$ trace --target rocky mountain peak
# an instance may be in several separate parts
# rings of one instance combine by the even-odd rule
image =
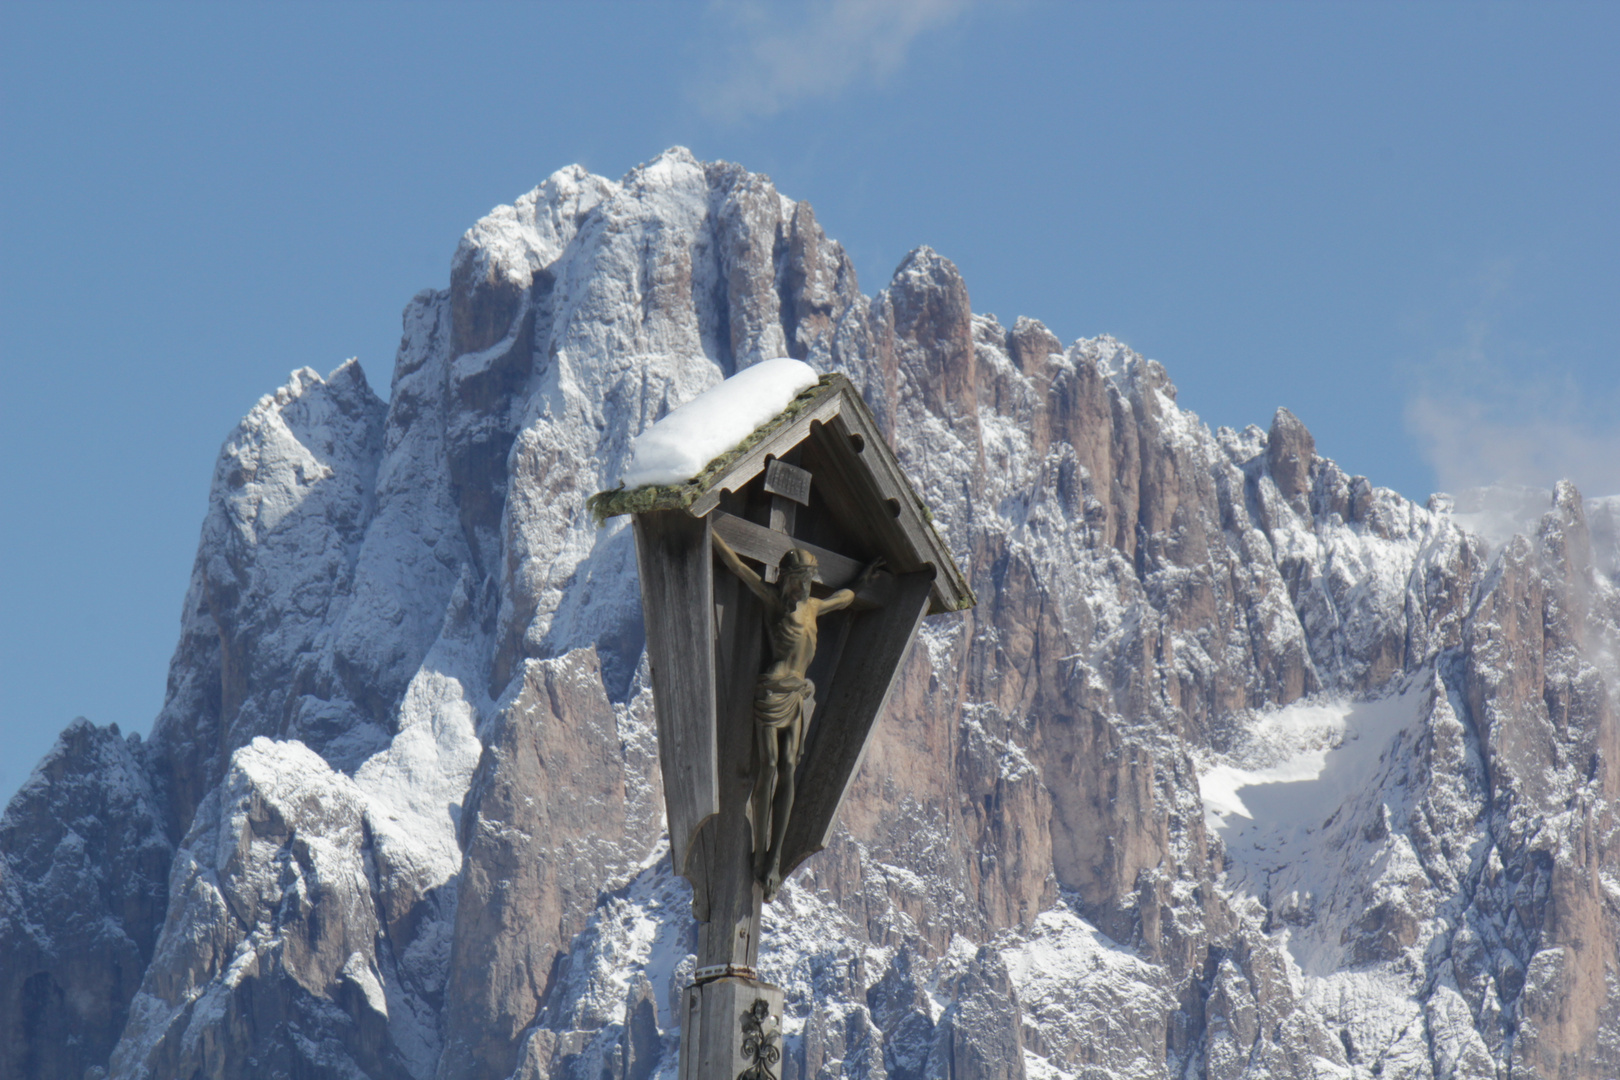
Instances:
[[[1563,484],[1505,538],[1485,537],[1463,497],[1424,508],[1339,469],[1286,408],[1264,429],[1210,431],[1180,405],[1166,369],[1107,336],[1063,345],[1038,321],[973,314],[967,283],[948,258],[919,247],[872,298],[806,203],[784,198],[767,177],[675,148],[613,182],[570,167],[472,226],[454,256],[448,286],[411,299],[386,405],[352,362],[324,378],[306,369],[259,403],[221,448],[163,710],[146,741],[76,723],[0,818],[0,1078],[176,1075],[636,1079],[673,1075],[694,943],[689,890],[668,865],[633,552],[622,521],[598,528],[583,503],[624,471],[630,439],[672,408],[758,359],[787,354],[847,374],[868,399],[982,601],[971,613],[925,626],[852,788],[837,836],[768,908],[763,972],[788,990],[782,1077],[1607,1077],[1620,1070],[1620,872],[1615,685],[1620,512]]]
[[[1274,415],[1267,437],[1267,463],[1272,477],[1283,497],[1291,501],[1297,500],[1310,490],[1310,473],[1315,454],[1315,441],[1303,423],[1286,408],[1279,407]]]

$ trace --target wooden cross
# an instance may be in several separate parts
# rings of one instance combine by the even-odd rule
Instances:
[[[808,506],[812,474],[781,459],[773,459],[767,466],[763,488],[771,495],[768,528],[733,514],[718,510],[712,514],[714,531],[740,555],[763,564],[763,579],[774,584],[779,578],[779,563],[788,550],[797,548],[808,551],[817,558],[818,565],[815,581],[831,589],[841,588],[855,581],[864,569],[861,562],[825,548],[794,538],[798,506]],[[866,605],[881,601],[881,596],[862,594]]]

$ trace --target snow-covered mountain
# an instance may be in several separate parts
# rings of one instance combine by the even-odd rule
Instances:
[[[363,1077],[459,1080],[673,1077],[680,1031],[674,999],[692,971],[689,893],[668,863],[632,546],[622,518],[598,529],[584,500],[625,471],[630,436],[739,368],[782,354],[848,373],[874,408],[982,599],[972,612],[927,623],[852,791],[838,838],[768,908],[763,972],[789,991],[783,1079],[1150,1077],[1614,1077],[1620,1074],[1620,664],[1620,506],[1561,486],[1529,514],[1436,498],[1423,508],[1340,470],[1285,409],[1264,429],[1211,431],[1183,408],[1164,369],[1107,337],[1062,345],[1039,322],[972,314],[966,285],[948,259],[918,248],[871,300],[806,203],[783,198],[766,177],[675,149],[615,182],[570,167],[473,226],[454,256],[449,287],[411,300],[387,404],[352,361],[324,378],[306,368],[258,404],[222,448],[161,717],[146,740],[80,721],[67,730],[0,821],[0,1077]]]

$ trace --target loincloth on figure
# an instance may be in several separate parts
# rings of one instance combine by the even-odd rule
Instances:
[[[807,724],[815,704],[815,686],[811,680],[791,675],[762,675],[756,685],[754,701],[754,714],[756,722],[765,728],[780,729],[801,718]]]

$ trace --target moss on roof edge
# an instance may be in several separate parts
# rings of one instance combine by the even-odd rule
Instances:
[[[838,372],[821,375],[816,383],[797,394],[781,411],[760,425],[731,449],[711,460],[699,474],[684,483],[664,485],[646,485],[632,489],[617,488],[598,492],[589,498],[586,504],[599,528],[611,517],[665,509],[686,509],[707,491],[740,458],[781,425],[790,422],[803,412],[842,377]]]

